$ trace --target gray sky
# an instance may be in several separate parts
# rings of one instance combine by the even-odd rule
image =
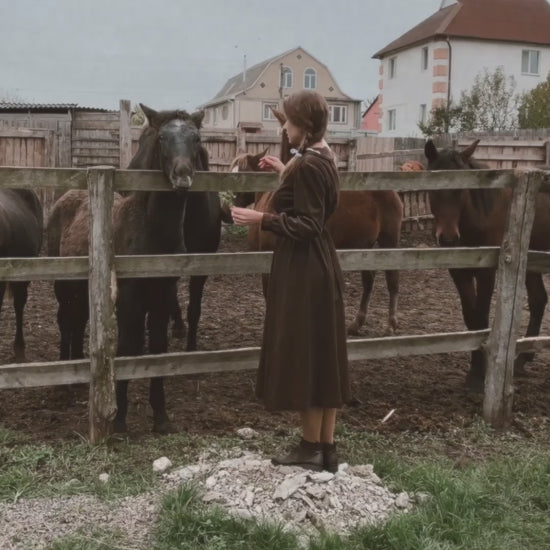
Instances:
[[[327,66],[344,92],[356,99],[372,99],[378,92],[378,61],[372,59],[372,54],[439,9],[441,0],[102,0],[0,0],[0,98],[32,102],[70,102],[85,106],[118,109],[119,98],[145,103],[154,108],[184,108],[190,110],[212,98],[229,78],[242,70],[245,54],[248,67],[300,45]]]

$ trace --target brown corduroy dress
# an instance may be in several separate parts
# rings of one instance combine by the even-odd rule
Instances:
[[[256,389],[256,393],[269,410],[304,410],[311,407],[340,408],[350,397],[343,297],[343,278],[333,242],[326,229],[326,222],[337,206],[339,189],[338,173],[329,149],[307,149],[295,168],[284,178],[272,199],[272,214],[265,213],[262,222],[262,229],[271,231],[279,236],[278,244],[274,252],[268,286],[263,341]]]

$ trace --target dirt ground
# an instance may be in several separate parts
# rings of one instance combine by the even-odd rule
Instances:
[[[471,393],[463,386],[470,354],[459,353],[355,362],[350,365],[354,402],[343,410],[341,419],[348,429],[386,432],[444,430],[452,426],[470,424],[482,411],[482,395]],[[179,429],[198,434],[227,434],[245,426],[282,433],[295,425],[295,417],[289,413],[268,414],[254,396],[255,372],[173,377],[166,382],[169,413]],[[210,277],[206,285],[199,331],[199,350],[213,350],[260,345],[264,306],[259,275]],[[40,441],[87,436],[87,385],[50,387],[15,390],[0,390],[0,423]],[[401,271],[399,310],[399,335],[420,334],[464,330],[457,293],[446,270]],[[25,334],[28,361],[50,361],[58,358],[58,335],[53,283],[40,281],[32,283],[25,313]],[[529,376],[515,381],[514,410],[530,417],[550,416],[550,351],[544,351],[527,367]],[[146,379],[130,383],[128,425],[132,438],[148,437],[152,423]],[[378,274],[367,322],[359,337],[382,336],[386,323],[388,298],[383,275]],[[0,364],[12,362],[14,319],[12,305],[5,302],[0,321]],[[360,296],[360,277],[358,273],[346,273],[346,314],[349,323],[353,319]],[[426,231],[403,235],[402,247],[431,246],[431,237]],[[220,251],[246,250],[245,236],[224,234]],[[180,283],[181,304],[187,304],[186,281]],[[184,350],[184,342],[172,340],[170,351]],[[392,408],[396,411],[384,425],[380,422]],[[548,315],[544,322],[542,333],[549,334]]]

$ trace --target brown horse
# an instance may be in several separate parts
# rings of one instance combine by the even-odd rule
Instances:
[[[142,105],[150,125],[140,137],[139,148],[128,168],[161,170],[173,190],[154,192],[136,191],[124,197],[115,193],[113,213],[115,251],[117,255],[170,254],[186,252],[213,252],[217,250],[220,238],[220,207],[218,194],[213,192],[188,192],[195,170],[208,170],[208,155],[201,143],[199,131],[203,116],[202,111],[191,115],[183,111],[157,112]],[[148,350],[150,354],[166,353],[168,344],[168,322],[176,300],[176,278],[172,277],[119,279],[117,300],[118,356],[143,356],[147,332]],[[87,255],[89,206],[87,191],[70,191],[61,197],[53,208],[48,227],[48,252],[52,256]],[[83,336],[88,317],[88,302],[87,281],[55,281],[55,292],[59,303],[58,320],[61,336],[61,359],[83,357]],[[206,276],[190,277],[188,314],[189,326],[187,349],[195,349],[202,293]],[[150,401],[154,415],[154,431],[164,433],[173,429],[166,413],[163,378],[151,378]],[[114,424],[116,431],[126,430],[127,394],[128,381],[118,381],[117,386],[117,413]]]
[[[461,246],[472,247],[501,245],[511,201],[511,189],[463,189],[459,190],[438,190],[429,192],[430,207],[434,218],[434,236],[439,246]],[[491,268],[476,269],[450,269],[449,272],[459,293],[464,321],[469,330],[487,329],[489,325],[490,303],[494,288],[496,270]],[[451,149],[438,150],[430,139],[424,147],[429,170],[450,170],[487,168],[487,166],[474,159],[473,155],[479,141],[475,141],[461,152]],[[548,297],[540,273],[527,272],[526,283],[530,315],[526,336],[534,336],[538,334]],[[533,227],[530,240],[530,249],[546,251],[550,249],[550,195],[542,192],[538,197]],[[482,351],[473,351],[471,361],[471,367],[467,377],[467,384],[474,389],[482,389],[484,379],[484,357]],[[515,373],[522,373],[525,362],[532,360],[533,353],[523,353],[516,358]]]
[[[395,248],[399,246],[403,208],[402,203],[396,191],[341,191],[338,206],[327,222],[327,227],[337,249],[361,249],[374,247],[376,243],[382,248]],[[358,312],[354,321],[348,328],[348,334],[356,335],[365,321],[373,286],[375,271],[361,271],[363,291]],[[397,308],[399,285],[399,271],[389,269],[386,273],[386,280],[389,296],[389,311],[388,322],[385,334],[393,334],[397,328]],[[278,239],[273,233],[261,230],[258,225],[249,227],[248,240],[251,250],[273,250]],[[237,167],[239,171],[258,171],[258,161],[265,153],[265,151],[257,155],[243,154],[236,158],[231,165],[231,169]],[[256,194],[254,198],[254,209],[263,212],[270,212],[272,192]],[[280,158],[285,164],[291,156],[290,146],[284,129],[282,135]],[[236,206],[245,206],[251,203],[251,194],[237,194],[235,200]],[[274,111],[281,124],[285,124],[284,114]],[[267,289],[267,275],[263,275],[264,297]]]

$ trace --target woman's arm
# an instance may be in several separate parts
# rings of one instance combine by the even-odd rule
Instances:
[[[305,161],[297,170],[296,176],[296,182],[293,188],[294,196],[294,210],[293,214],[283,213],[264,213],[261,223],[261,228],[296,240],[312,240],[321,234],[325,223],[326,187],[326,175],[315,166]]]

